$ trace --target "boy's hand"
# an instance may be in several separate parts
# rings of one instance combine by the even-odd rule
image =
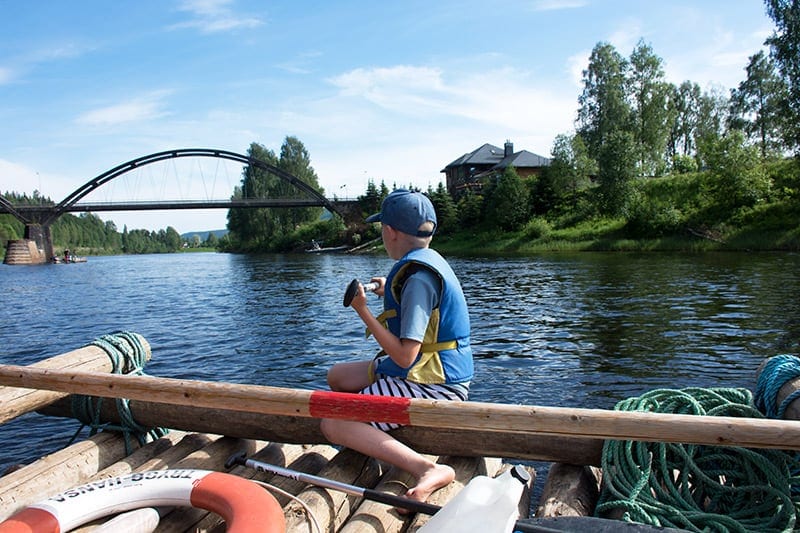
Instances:
[[[373,277],[370,281],[378,284],[377,288],[372,291],[378,296],[383,297],[384,295],[384,290],[386,281],[386,277]]]
[[[358,312],[359,310],[367,308],[367,299],[363,284],[359,283],[357,291],[351,302],[350,306]]]

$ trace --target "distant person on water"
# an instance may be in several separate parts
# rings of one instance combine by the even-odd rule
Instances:
[[[468,308],[459,280],[445,259],[429,246],[437,226],[437,218],[431,201],[421,193],[395,189],[383,202],[380,212],[367,218],[366,222],[381,222],[382,238],[387,254],[396,261],[387,277],[372,278],[380,285],[374,292],[384,298],[384,312],[376,318],[370,311],[364,287],[360,285],[351,305],[383,350],[373,360],[339,363],[329,369],[327,379],[332,390],[376,395],[462,401],[467,399],[473,369]],[[391,464],[408,472],[416,478],[417,484],[406,492],[407,497],[424,502],[436,490],[449,484],[455,477],[451,466],[434,463],[386,433],[400,424],[379,422],[367,423],[323,418],[321,424],[322,431],[329,440]]]

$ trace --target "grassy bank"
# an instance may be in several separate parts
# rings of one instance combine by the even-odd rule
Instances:
[[[604,251],[670,251],[693,252],[742,251],[800,251],[800,214],[794,209],[786,209],[780,206],[772,206],[736,226],[723,224],[711,229],[698,230],[687,227],[673,234],[649,238],[634,238],[630,236],[624,219],[597,219],[584,221],[574,226],[562,228],[551,228],[545,221],[535,220],[518,232],[502,232],[487,230],[463,230],[450,235],[435,237],[434,247],[443,253],[454,254],[502,255],[547,252]]]

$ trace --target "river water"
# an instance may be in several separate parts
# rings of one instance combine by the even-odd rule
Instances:
[[[723,253],[699,255],[665,254],[582,253],[542,255],[523,258],[450,258],[469,301],[477,370],[470,397],[477,401],[572,407],[611,408],[619,400],[656,388],[696,386],[754,387],[755,372],[763,358],[781,353],[798,353],[800,332],[800,254]],[[335,362],[373,356],[376,344],[366,338],[355,312],[342,306],[342,295],[349,281],[387,273],[392,263],[386,256],[306,255],[248,256],[208,253],[135,256],[90,257],[88,263],[24,267],[0,265],[0,363],[28,364],[82,347],[101,335],[121,330],[140,332],[152,345],[152,359],[144,371],[155,376],[314,389],[325,388],[325,370]],[[27,462],[65,446],[78,428],[77,422],[30,414],[0,427],[0,471],[12,463]],[[376,314],[382,302],[376,297],[369,297]]]

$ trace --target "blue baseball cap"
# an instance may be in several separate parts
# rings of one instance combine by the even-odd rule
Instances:
[[[410,235],[421,237],[428,237],[434,234],[437,224],[436,212],[429,198],[423,194],[402,189],[398,189],[389,194],[382,202],[381,211],[368,217],[365,222],[380,222],[388,225],[397,230]],[[432,231],[420,231],[418,227],[427,222],[431,222],[435,225]]]

